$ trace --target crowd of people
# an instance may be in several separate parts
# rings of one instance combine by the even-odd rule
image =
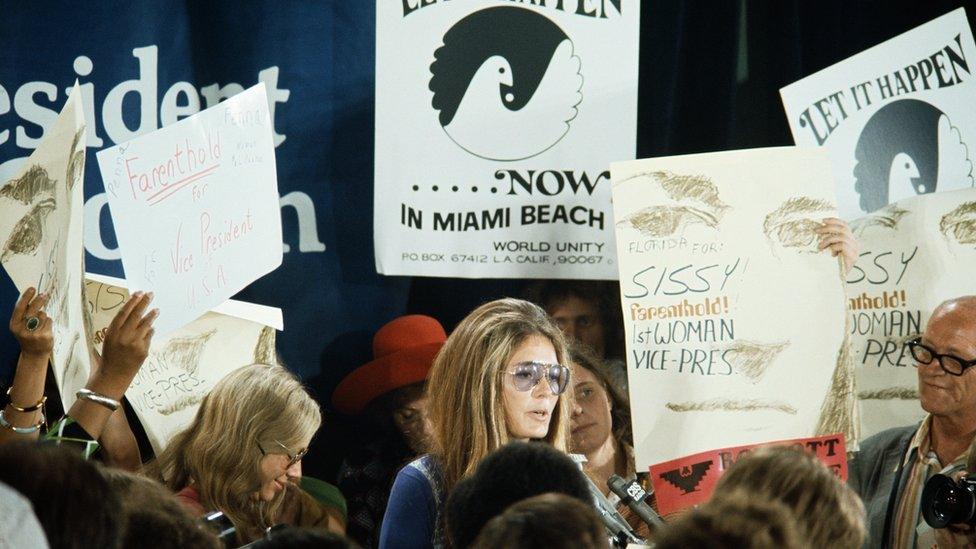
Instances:
[[[345,457],[334,484],[302,475],[302,462],[324,419],[320,407],[295,376],[280,364],[245,364],[220,380],[200,403],[193,421],[154,456],[142,456],[125,411],[124,395],[149,353],[157,310],[151,308],[152,294],[134,292],[107,328],[101,355],[93,352],[90,378],[61,418],[47,417],[48,363],[55,343],[52,318],[44,311],[49,297],[26,290],[11,313],[10,328],[22,349],[0,418],[0,547],[380,547],[384,549],[442,547],[604,547],[637,539],[662,548],[706,547],[916,547],[963,547],[976,542],[971,516],[952,515],[944,527],[926,529],[923,495],[928,481],[940,474],[959,484],[976,466],[976,373],[976,296],[949,300],[934,311],[923,335],[906,343],[918,367],[920,403],[928,415],[921,424],[884,432],[865,440],[850,460],[848,484],[809,453],[787,446],[760,448],[738,458],[723,474],[709,501],[658,524],[626,505],[609,486],[611,478],[635,479],[649,489],[645,473],[636,472],[617,290],[607,283],[546,282],[533,284],[523,297],[494,300],[477,307],[448,334],[438,320],[418,314],[393,319],[374,334],[373,360],[348,374],[332,393],[331,406],[344,414],[363,416],[373,427]],[[851,269],[858,247],[845,224],[829,219],[821,229],[821,244]],[[655,509],[653,493],[644,502]]]

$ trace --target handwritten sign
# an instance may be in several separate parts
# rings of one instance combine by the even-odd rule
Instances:
[[[255,363],[275,363],[275,329],[282,329],[281,313],[279,309],[231,300],[166,336],[154,338],[149,355],[126,393],[126,398],[136,412],[157,455],[165,447],[171,437],[191,423],[201,400],[221,378],[240,367]],[[124,281],[88,274],[86,281],[87,306],[93,321],[92,346],[99,350],[104,342],[105,330],[121,306],[130,297]]]
[[[933,309],[945,300],[973,293],[973,273],[976,266],[976,188],[926,195],[897,202],[852,223],[852,228],[862,247],[861,257],[848,277],[850,332],[857,374],[857,384],[863,435],[868,436],[888,428],[913,424],[925,416],[918,400],[918,379],[911,355],[904,343],[923,332]]]
[[[976,82],[973,77],[976,48],[964,9],[960,8],[784,88],[781,94],[796,145],[822,146],[829,150],[834,169],[840,212],[848,220],[908,197],[974,186],[972,151],[976,151],[976,112],[971,108],[976,98]]]
[[[203,112],[147,135],[99,152],[97,157],[108,196],[127,280],[133,288],[155,292],[154,305],[161,310],[155,325],[158,334],[167,333],[191,321],[244,288],[249,283],[279,266],[282,258],[281,235],[273,138],[265,91],[263,82]]]
[[[86,383],[90,369],[90,360],[85,333],[85,311],[82,305],[83,279],[83,250],[82,245],[83,195],[86,131],[80,91],[76,83],[58,118],[46,132],[43,140],[16,176],[0,188],[0,261],[20,292],[32,286],[50,296],[44,312],[52,318],[55,343],[51,360],[56,381],[60,389],[64,406],[67,410],[75,400],[75,392]]]
[[[733,464],[750,451],[763,446],[792,446],[811,453],[829,468],[842,480],[846,481],[848,474],[845,440],[842,434],[796,439],[716,449],[650,466],[650,477],[655,493],[659,513],[666,516],[705,502],[710,498],[718,481]]]
[[[636,461],[637,468],[713,448],[837,432],[853,433],[853,375],[845,341],[845,296],[837,258],[817,251],[818,237],[814,231],[823,218],[836,215],[830,169],[825,151],[819,149],[773,148],[621,162],[611,166]]]

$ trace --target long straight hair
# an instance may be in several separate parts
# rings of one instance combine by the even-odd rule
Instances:
[[[616,385],[612,381],[611,367],[603,360],[599,358],[585,345],[578,342],[569,343],[569,356],[572,363],[591,372],[596,378],[608,395],[611,405],[612,435],[621,448],[630,455],[633,448],[631,413],[628,395]],[[630,463],[627,467],[633,467]]]
[[[271,502],[263,502],[254,495],[260,488],[262,479],[260,465],[263,456],[262,449],[280,448],[278,442],[295,451],[308,445],[321,423],[321,414],[318,406],[294,375],[278,365],[253,364],[236,370],[217,383],[203,400],[191,426],[174,436],[158,458],[158,473],[169,488],[177,492],[192,483],[198,492],[201,504],[208,510],[220,510],[231,520],[244,540],[256,537],[261,529],[274,524],[284,498],[284,491],[278,493]]]
[[[434,362],[428,380],[428,403],[433,431],[433,454],[441,460],[445,492],[449,492],[460,479],[473,472],[478,463],[490,452],[510,441],[501,391],[504,378],[501,373],[520,344],[533,335],[545,337],[553,345],[559,364],[566,364],[567,354],[564,340],[560,331],[541,308],[526,301],[508,298],[490,302],[477,308],[462,321],[447,340]],[[569,394],[565,393],[558,398],[544,442],[562,451],[568,448],[570,406],[568,402]]]

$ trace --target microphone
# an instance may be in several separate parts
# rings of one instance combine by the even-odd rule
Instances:
[[[621,498],[621,502],[628,506],[640,519],[653,529],[664,526],[662,518],[645,502],[647,493],[636,480],[626,481],[619,476],[615,474],[610,476],[608,483],[609,489],[616,495]]]
[[[594,505],[605,527],[614,539],[626,546],[627,543],[644,544],[645,540],[636,535],[633,530],[623,517],[617,512],[615,506],[610,503],[599,488],[584,474],[583,476],[587,482]],[[586,457],[577,454],[569,454],[581,468]]]

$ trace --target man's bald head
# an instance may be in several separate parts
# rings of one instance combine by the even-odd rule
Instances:
[[[955,357],[957,364],[976,360],[976,296],[964,296],[945,301],[934,310],[920,342],[934,353]],[[940,362],[937,358],[928,364],[918,363],[919,391],[920,401],[923,409],[936,416],[956,417],[971,416],[976,429],[976,368],[967,368],[958,376],[941,369]]]
[[[953,321],[967,324],[976,330],[976,295],[968,295],[947,300],[940,304],[933,312],[929,322],[946,317],[951,317]]]

